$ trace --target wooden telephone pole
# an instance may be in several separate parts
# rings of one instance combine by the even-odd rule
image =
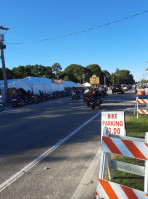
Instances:
[[[2,26],[0,26],[0,46],[1,56],[0,56],[2,61],[2,65],[3,77],[4,81],[5,95],[5,102],[8,103],[9,101],[8,91],[7,82],[7,78],[5,65],[4,52],[3,50],[6,49],[6,45],[3,44],[4,39],[4,35],[3,31],[8,31],[6,30],[10,29]]]

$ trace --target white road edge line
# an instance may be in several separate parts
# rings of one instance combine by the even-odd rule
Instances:
[[[89,185],[95,171],[97,167],[100,162],[101,153],[101,149],[100,147],[96,154],[94,158],[86,172],[83,177],[80,183],[74,193],[72,197],[70,198],[72,199],[76,199],[80,198],[83,199],[87,188],[88,188],[88,184]]]
[[[55,150],[70,138],[74,135],[81,129],[94,119],[102,113],[100,112],[99,112],[91,118],[76,129],[67,136],[61,140],[57,143],[47,150],[37,158],[27,165],[22,169],[18,172],[12,176],[7,180],[0,185],[0,192],[1,192],[15,181],[19,178],[25,173],[33,167],[47,156],[52,152]]]

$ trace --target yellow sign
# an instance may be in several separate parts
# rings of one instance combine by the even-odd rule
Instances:
[[[91,85],[95,84],[99,84],[100,83],[99,79],[100,78],[95,75],[93,75],[90,79],[90,84],[93,84]]]

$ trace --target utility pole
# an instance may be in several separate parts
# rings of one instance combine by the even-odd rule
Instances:
[[[83,85],[84,83],[85,73],[84,75],[84,72],[82,76],[83,78]]]
[[[106,85],[106,76],[104,74],[104,88]]]
[[[145,79],[147,83],[147,74],[148,68],[145,68]]]
[[[8,31],[6,30],[10,29],[2,26],[0,26],[0,46],[1,56],[0,56],[2,61],[2,65],[3,77],[4,81],[5,95],[5,102],[8,103],[9,99],[8,93],[7,80],[6,70],[5,66],[4,51],[2,50],[6,49],[6,45],[3,44],[4,39],[4,35],[3,31]]]
[[[114,84],[114,74],[113,76],[113,86]]]

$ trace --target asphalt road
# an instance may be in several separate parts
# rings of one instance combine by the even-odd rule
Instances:
[[[94,158],[100,148],[100,130],[101,110],[124,110],[126,114],[132,111],[133,113],[134,105],[133,101],[137,98],[135,94],[129,92],[124,94],[110,94],[105,98],[103,103],[99,109],[93,110],[85,106],[87,105],[81,100],[73,100],[69,97],[53,100],[35,105],[31,105],[6,111],[0,113],[0,199],[71,199],[79,199],[83,198],[88,199],[95,199],[95,194],[96,182],[98,175],[100,151],[98,154],[98,163]]]

